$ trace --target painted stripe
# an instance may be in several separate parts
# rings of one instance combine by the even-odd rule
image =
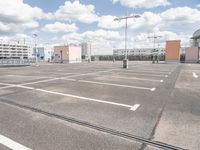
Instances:
[[[194,72],[193,71],[193,76],[194,78],[198,78],[198,75]]]
[[[14,141],[13,140],[6,137],[2,135],[0,135],[0,144],[1,144],[13,150],[32,150],[30,148],[26,147],[25,146],[18,143]]]
[[[136,104],[129,110],[136,111],[140,106],[140,104]]]
[[[85,97],[74,95],[68,94],[57,92],[47,90],[35,88],[26,86],[18,85],[12,85],[15,87],[23,88],[25,89],[34,90],[47,93],[52,94],[64,96],[69,97],[81,99],[85,100],[90,101],[101,103],[113,105],[124,107],[129,108],[131,110],[132,107],[134,107],[134,105],[130,105],[119,103],[108,101],[97,99]]]
[[[145,71],[141,70],[143,71],[139,70],[126,70],[122,72],[131,72],[135,73],[133,72],[138,73],[148,73],[161,74],[171,74],[171,72],[167,72],[153,71]],[[121,72],[121,71],[120,70],[120,72]]]
[[[23,85],[21,86],[26,85],[35,84],[40,83],[52,81],[63,79],[71,78],[74,77],[83,76],[91,74],[95,74],[103,72],[109,72],[115,69],[112,69],[110,70],[103,71],[93,72],[82,74],[78,74],[77,76],[77,74],[65,77],[59,78],[52,78],[44,80],[37,81],[33,82],[23,83],[25,84],[20,84],[18,85]],[[8,86],[5,87],[1,87],[0,89],[5,89],[10,88],[15,86],[17,86],[12,84],[0,83]],[[72,80],[74,80],[73,78]]]
[[[7,76],[20,77],[29,77],[42,78],[51,78],[53,77],[49,77],[39,76],[32,76],[26,75],[28,76],[24,75],[7,75]]]
[[[107,101],[102,100],[98,99],[91,98],[85,97],[74,95],[62,93],[58,92],[50,91],[42,89],[39,89],[31,87],[19,85],[12,85],[15,87],[23,88],[25,89],[34,90],[47,93],[52,94],[64,96],[75,98],[81,99],[89,101],[93,101],[95,102],[108,104],[113,105],[125,107],[132,109],[131,108],[134,106],[125,104],[119,103],[118,103]]]
[[[119,84],[107,83],[103,82],[99,82],[84,80],[78,80],[78,82],[89,83],[102,85],[106,85],[119,87],[130,88],[137,89],[146,90],[150,90],[151,92],[152,88],[142,87],[136,86],[132,86]]]
[[[44,92],[57,95],[65,96],[75,98],[81,99],[85,100],[90,101],[101,103],[113,105],[125,107],[132,109],[131,108],[134,106],[130,105],[119,103],[108,101],[101,100],[97,99],[90,98],[79,96],[69,94],[65,94],[63,93],[50,91],[41,89],[35,89],[38,91]]]
[[[151,74],[147,74],[133,73],[126,73],[128,72],[124,73],[125,72],[119,74],[133,75],[147,76],[161,77],[168,77],[168,75],[159,75]]]
[[[150,79],[144,78],[130,77],[125,77],[111,76],[109,74],[109,77],[114,78],[129,79],[127,80],[131,79],[129,80],[142,80],[146,81],[159,82],[163,82],[163,80]]]
[[[114,70],[119,70],[117,69],[109,69],[111,70],[101,71],[93,72],[82,74],[74,75],[61,78],[61,79],[65,79],[73,77],[77,77],[82,76],[91,75],[101,73],[110,72]]]

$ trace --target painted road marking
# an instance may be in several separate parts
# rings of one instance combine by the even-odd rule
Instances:
[[[125,77],[111,76],[109,74],[109,77],[113,78],[117,78],[121,79],[119,78],[124,79],[137,80],[151,81],[156,82],[165,82],[162,80],[150,79],[144,78],[130,77]]]
[[[13,140],[6,137],[2,135],[0,135],[0,144],[1,144],[9,148],[9,149],[16,150],[32,150],[29,148],[25,147],[25,146],[18,143],[14,141]]]
[[[168,77],[168,75],[155,75],[155,74],[140,74],[140,73],[128,73],[126,72],[126,73],[123,72],[123,73],[120,73],[120,74],[125,74],[125,75],[155,76],[155,77]],[[119,74],[119,73],[118,74]]]
[[[120,87],[130,88],[137,89],[148,90],[152,91],[152,89],[154,89],[153,92],[154,90],[155,92],[155,88],[140,87],[138,86],[132,86],[119,84],[109,83],[103,82],[99,82],[84,80],[77,80],[78,82],[89,83],[102,85],[106,85]]]
[[[111,70],[101,71],[93,72],[81,74],[69,76],[61,78],[62,79],[71,78],[72,77],[76,77],[83,76],[96,74],[106,72],[110,72],[114,70],[119,70],[117,69],[109,69]]]
[[[198,75],[194,72],[193,71],[193,76],[194,78],[198,78]]]
[[[119,103],[108,101],[97,99],[85,97],[74,95],[68,94],[57,92],[47,90],[36,88],[26,86],[18,85],[14,85],[14,84],[11,86],[16,87],[23,88],[25,89],[34,90],[47,93],[52,94],[64,96],[69,97],[81,99],[85,100],[90,101],[101,103],[113,105],[124,107],[129,108],[131,111],[133,108],[133,111],[135,107],[136,109],[136,106],[134,105],[130,105]]]
[[[44,80],[34,81],[36,82],[31,82],[20,84],[18,85],[24,86],[22,85],[27,85],[40,83],[52,81],[63,79],[65,79],[73,77],[83,76],[87,75],[100,73],[103,72],[109,72],[115,69],[109,69],[111,70],[101,71],[93,72],[82,74],[78,74],[77,76],[77,74],[64,77],[60,78],[52,78]],[[13,84],[6,84],[8,85],[5,87],[1,87],[0,89],[5,89],[13,87]],[[5,85],[7,85],[4,83],[0,83]],[[74,80],[73,78],[72,80]]]
[[[101,100],[97,99],[90,98],[79,96],[68,94],[61,93],[57,92],[50,91],[41,89],[35,89],[38,91],[44,92],[52,94],[60,95],[69,97],[81,99],[89,101],[94,101],[95,102],[108,104],[113,105],[125,107],[129,108],[131,111],[134,106],[120,103],[119,103],[108,101]]]
[[[155,88],[151,88],[151,91],[155,91],[157,89]]]
[[[174,71],[172,70],[160,70],[156,69],[152,70],[153,69],[149,70],[151,69],[139,69],[142,71],[146,71],[149,72],[147,71],[154,72],[167,73],[172,73]],[[134,71],[134,70],[133,69],[133,71]],[[136,71],[137,71],[137,70],[136,69]]]
[[[16,77],[29,77],[42,78],[51,78],[53,77],[48,77],[40,76],[36,76],[24,75],[15,75],[11,74],[13,75],[6,75],[9,76],[13,77],[11,76]]]
[[[129,110],[136,111],[140,106],[140,104],[136,104]]]
[[[136,72],[134,73],[141,73],[139,72],[144,73],[148,73],[161,74],[171,74],[171,72],[167,72],[153,71],[145,71],[141,70],[143,71],[139,70],[128,70],[124,71],[124,72],[128,71],[126,72],[134,72],[132,73]],[[120,70],[120,72],[121,72],[121,71]]]

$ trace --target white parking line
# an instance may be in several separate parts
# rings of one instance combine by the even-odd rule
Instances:
[[[20,77],[29,77],[42,78],[52,78],[50,77],[39,76],[35,76],[25,75],[17,75],[11,74],[13,75],[7,75],[7,76]]]
[[[6,137],[2,135],[0,135],[0,144],[1,144],[9,148],[9,149],[16,150],[32,150],[29,148],[25,147],[25,146],[18,143],[14,141],[13,140]]]
[[[136,111],[140,106],[140,104],[135,104],[131,109],[132,111]]]
[[[142,80],[146,81],[159,82],[165,82],[163,80],[149,79],[144,78],[130,77],[125,77],[111,76],[109,74],[109,77],[113,78],[126,79],[130,80],[128,79],[133,80]]]
[[[77,74],[64,77],[60,78],[52,78],[44,80],[37,81],[33,82],[23,83],[24,84],[19,84],[20,86],[34,84],[46,82],[58,80],[63,79],[68,79],[69,78],[82,76],[96,74],[104,72],[109,72],[115,69],[109,69],[111,70],[100,71],[87,73],[83,74],[78,74],[77,76]],[[14,84],[7,84],[7,86],[5,87],[1,87],[0,89],[6,89],[14,86],[12,85]],[[1,83],[1,84],[6,85],[5,83]],[[75,80],[73,79],[72,79],[70,80]]]
[[[18,85],[14,85],[14,84],[11,86],[15,87],[27,89],[32,90],[34,90],[47,93],[52,94],[64,96],[69,97],[81,99],[85,100],[90,101],[101,103],[113,105],[124,107],[129,108],[131,110],[135,111],[136,109],[135,110],[136,106],[134,105],[130,105],[119,103],[108,101],[97,99],[85,97],[74,95],[68,94],[57,92],[47,90],[36,88],[26,86]]]
[[[72,77],[76,77],[83,76],[96,74],[101,73],[110,72],[114,70],[119,70],[117,69],[109,69],[111,70],[100,71],[87,73],[75,75],[64,77],[61,79],[71,78]]]
[[[159,75],[151,74],[147,74],[133,73],[126,73],[128,72],[124,73],[125,72],[121,73],[117,73],[119,74],[132,75],[138,75],[143,76],[147,76],[160,77],[168,77],[168,75]]]
[[[103,82],[99,82],[84,80],[77,80],[78,82],[89,83],[102,85],[106,85],[120,87],[128,88],[139,89],[144,90],[148,90],[152,91],[152,89],[154,89],[153,92],[154,90],[155,92],[155,88],[140,87],[138,86],[133,86],[118,84],[109,83]]]
[[[193,76],[194,78],[198,78],[198,75],[194,72],[193,71]]]
[[[52,94],[60,95],[70,97],[81,99],[89,101],[94,101],[95,102],[109,104],[119,106],[126,107],[130,109],[131,111],[133,107],[136,107],[133,105],[134,106],[130,105],[119,103],[108,101],[101,100],[97,99],[90,98],[79,96],[68,94],[61,93],[57,92],[50,91],[41,89],[35,89],[38,91],[44,92]]]
[[[146,71],[140,70],[127,70],[122,72],[127,72],[140,73],[148,73],[161,74],[171,74],[171,72],[167,72],[155,71],[148,71],[144,70]],[[120,70],[120,72],[121,72],[121,71]]]

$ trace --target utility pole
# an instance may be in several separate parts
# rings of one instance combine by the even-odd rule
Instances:
[[[141,16],[137,15],[128,16],[127,12],[125,17],[123,17],[115,18],[114,21],[118,21],[125,20],[125,57],[123,61],[123,68],[128,68],[128,64],[127,49],[127,33],[128,23],[128,19],[135,18],[141,18],[139,17]]]
[[[156,53],[157,59],[157,63],[158,61],[158,50],[156,51],[155,45],[156,41],[156,39],[163,37],[161,36],[156,36],[154,32],[154,36],[150,36],[147,38],[152,39],[153,37],[153,52],[152,50],[153,54],[153,58],[152,63],[155,63],[155,52],[157,52],[157,55]]]

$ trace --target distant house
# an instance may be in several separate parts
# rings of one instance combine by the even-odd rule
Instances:
[[[63,46],[55,46],[54,49],[54,62],[59,63],[80,63],[81,61],[81,47],[79,46],[65,45]]]

